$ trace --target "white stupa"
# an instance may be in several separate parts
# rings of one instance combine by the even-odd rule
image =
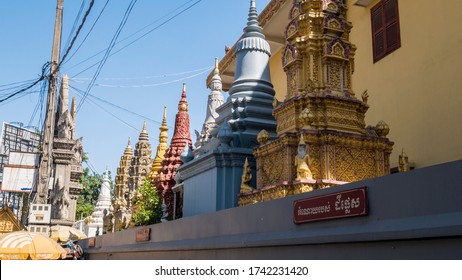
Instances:
[[[110,191],[110,185],[108,175],[108,170],[106,170],[100,190],[100,193],[96,204],[95,209],[90,218],[85,228],[85,232],[88,237],[93,237],[97,235],[102,235],[104,226],[104,218],[105,214],[110,216],[112,213],[112,207]]]

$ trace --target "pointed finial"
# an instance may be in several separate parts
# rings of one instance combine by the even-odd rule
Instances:
[[[130,155],[132,154],[132,150],[131,145],[130,137],[128,137],[128,142],[124,152],[125,155]]]
[[[165,123],[166,125],[166,105],[164,105],[163,118],[162,124],[164,124]]]
[[[215,57],[215,69],[219,70],[218,69],[219,63],[218,57]]]
[[[104,178],[102,179],[107,180],[109,175],[108,174],[109,170],[108,172],[108,166],[106,163],[106,171],[104,175]]]
[[[143,128],[139,136],[139,140],[145,140],[145,141],[149,140],[147,131],[146,126],[146,121],[144,121]]]
[[[188,103],[186,97],[186,83],[183,83],[182,93],[180,101],[178,106],[178,110],[181,111],[188,111]]]
[[[256,7],[256,3],[255,0],[251,0],[250,3],[250,7],[248,15],[248,20],[247,25],[244,29],[244,33],[243,37],[247,37],[254,36],[260,37],[264,39],[265,37],[263,34],[263,30],[260,26],[258,22],[258,15]]]

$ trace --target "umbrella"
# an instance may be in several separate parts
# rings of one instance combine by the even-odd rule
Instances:
[[[59,242],[66,242],[69,240],[78,240],[83,239],[88,237],[84,233],[77,229],[72,227],[56,225],[51,227],[51,233],[50,237],[54,240],[58,241]]]
[[[46,236],[39,233],[36,233],[24,231],[18,231],[9,233],[0,236],[0,259],[3,260],[14,260],[12,259],[23,260],[27,259],[40,260],[63,259],[66,257],[66,252],[57,242]]]

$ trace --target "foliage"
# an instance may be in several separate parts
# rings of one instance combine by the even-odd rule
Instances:
[[[132,201],[134,203],[136,210],[132,215],[131,220],[135,225],[135,226],[148,225],[156,223],[160,221],[162,214],[161,203],[159,195],[156,188],[148,178],[144,178],[143,183],[137,190],[138,194]]]
[[[83,187],[77,199],[76,214],[76,219],[78,220],[86,217],[92,214],[94,210],[100,192],[100,188],[102,184],[103,180],[103,175],[94,173],[90,174],[89,168],[85,168],[81,181]],[[111,175],[109,171],[109,178],[112,188]]]

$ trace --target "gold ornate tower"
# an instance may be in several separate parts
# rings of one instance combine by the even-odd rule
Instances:
[[[146,122],[144,122],[142,131],[141,131],[139,136],[139,140],[135,146],[134,154],[130,171],[130,182],[129,186],[130,188],[131,196],[137,195],[137,191],[139,187],[143,184],[143,178],[149,175],[151,169],[152,163],[151,155],[152,153],[151,149],[151,145],[149,141],[149,137],[146,128]]]
[[[165,153],[168,148],[167,142],[168,136],[167,132],[168,130],[166,118],[166,106],[164,106],[164,110],[162,123],[159,129],[160,130],[159,139],[159,144],[157,147],[157,149],[155,157],[153,160],[151,171],[149,175],[149,179],[154,183],[155,178],[158,176],[158,172],[162,167],[162,162],[164,159]]]
[[[113,203],[114,215],[114,230],[117,231],[124,228],[128,227],[128,223],[130,220],[130,215],[128,207],[128,200],[130,193],[129,187],[130,169],[133,157],[133,151],[130,142],[130,137],[128,143],[120,160],[119,166],[117,169],[117,174],[115,178],[114,197]]]
[[[352,24],[346,20],[346,7],[340,0],[295,0],[289,16],[292,19],[285,30],[286,44],[283,54],[282,64],[287,76],[287,91],[283,103],[275,102],[273,114],[277,122],[277,140],[263,142],[253,150],[257,163],[257,190],[240,195],[239,204],[243,205],[322,188],[389,174],[389,158],[393,144],[385,137],[388,133],[388,126],[382,122],[375,127],[365,127],[365,114],[368,108],[367,99],[358,100],[352,90],[351,77],[354,67],[354,56],[356,48],[348,39]],[[309,163],[310,176],[305,179],[298,176],[297,157]]]

